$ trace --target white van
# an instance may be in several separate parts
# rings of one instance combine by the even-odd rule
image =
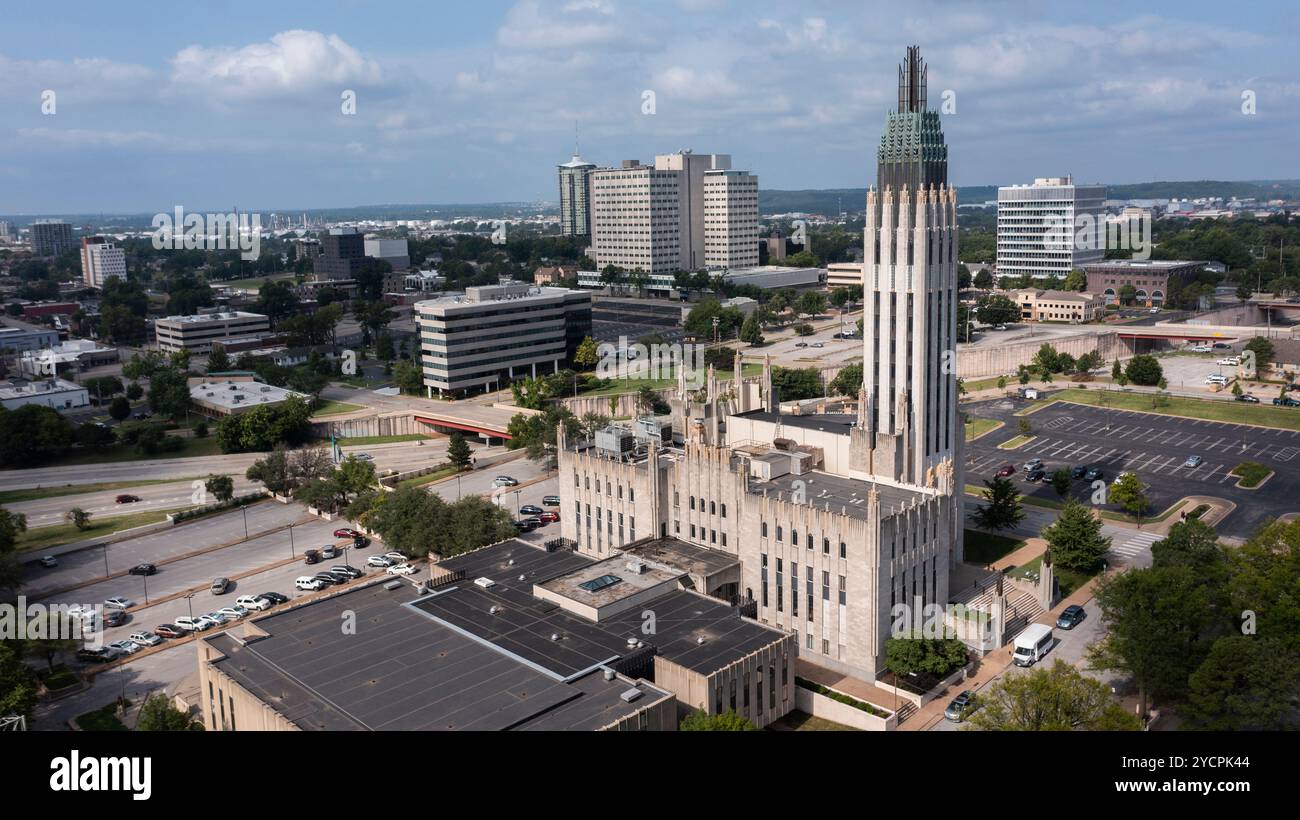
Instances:
[[[311,576],[300,576],[295,581],[295,585],[297,589],[307,591],[315,591],[320,589],[323,585],[323,581]]]
[[[1053,645],[1054,639],[1052,628],[1045,624],[1034,623],[1026,627],[1014,640],[1013,662],[1018,666],[1028,667],[1044,657]]]

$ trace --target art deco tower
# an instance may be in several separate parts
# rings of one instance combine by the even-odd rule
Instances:
[[[864,378],[855,461],[859,470],[884,479],[933,486],[955,479],[960,471],[960,434],[956,404],[957,207],[955,190],[947,185],[947,153],[938,112],[927,109],[926,69],[918,47],[910,47],[899,71],[897,110],[888,114],[877,153],[877,185],[868,191],[864,237]]]

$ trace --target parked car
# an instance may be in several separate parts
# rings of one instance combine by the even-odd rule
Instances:
[[[155,626],[154,633],[165,638],[180,638],[187,634],[187,630],[175,624],[166,623]]]
[[[814,348],[823,348],[825,347],[824,343],[819,341],[820,342],[815,342],[810,345]]]
[[[118,596],[106,599],[104,603],[106,607],[124,610],[135,606],[135,602],[124,596]]]
[[[309,565],[318,563],[320,561],[320,557],[318,551],[313,549],[309,549],[304,552],[304,563]]]
[[[175,625],[189,632],[202,631],[212,628],[216,624],[201,616],[182,616],[175,619]]]
[[[493,482],[495,487],[517,486],[520,481],[510,476],[502,475],[496,477]]]
[[[339,551],[337,547],[331,544],[330,545],[326,545],[319,550],[319,557],[322,559],[331,559],[336,557],[339,555]]]
[[[335,565],[330,568],[329,572],[336,574],[340,573],[345,575],[350,578],[360,578],[364,573],[355,567],[348,565]]]
[[[224,624],[235,619],[234,615],[228,615],[220,611],[212,611],[204,614],[203,617],[211,621],[216,625]]]
[[[527,504],[529,505],[524,505],[519,509],[520,513],[531,516],[536,515],[540,515],[543,511],[541,508],[535,505]]]
[[[75,656],[78,661],[89,663],[105,663],[120,657],[121,653],[114,649],[108,646],[94,648],[83,648],[77,651]]]
[[[224,577],[217,577],[211,583],[210,590],[213,595],[218,595],[225,594],[229,589],[231,583],[229,579]]]
[[[1274,406],[1280,406],[1293,407],[1300,406],[1300,402],[1290,397],[1286,397],[1284,398],[1275,398],[1272,402]]]
[[[953,699],[945,710],[944,714],[946,719],[956,722],[962,722],[970,712],[974,711],[976,704],[974,693],[968,690],[960,693]]]
[[[1240,365],[1240,360],[1235,357],[1226,357],[1217,361],[1217,364],[1221,366],[1230,366],[1234,367]]]
[[[415,574],[417,570],[412,564],[399,564],[390,567],[385,571],[389,574],[407,576]]]
[[[371,540],[364,536],[359,535],[353,538],[353,548],[358,549],[363,549],[367,547],[371,544]]]
[[[391,559],[395,563],[405,563],[409,561],[408,557],[401,553],[395,551],[391,551],[384,554],[384,557]]]
[[[118,494],[115,499],[115,503],[122,504],[139,502],[141,499],[140,497],[132,494]]]
[[[107,612],[104,617],[104,623],[106,627],[115,627],[123,625],[129,620],[128,614],[124,610],[115,609]]]
[[[240,619],[249,615],[249,609],[237,604],[219,609],[218,613],[224,616],[231,621]]]
[[[1045,470],[1040,467],[1028,472],[1025,477],[1025,482],[1032,483],[1042,481],[1046,476]]]
[[[119,651],[124,655],[131,655],[143,648],[130,640],[118,640],[107,645]]]
[[[58,562],[55,556],[49,555],[40,557],[39,562],[43,567],[52,568],[57,566]]]
[[[321,572],[313,576],[311,576],[320,581],[325,585],[336,585],[342,582],[339,579],[327,572]]]
[[[1086,480],[1093,481],[1099,480],[1102,478],[1103,474],[1099,468],[1094,467],[1088,469],[1084,476]]]
[[[531,522],[529,519],[523,519],[513,521],[515,527],[518,532],[530,532],[536,529],[539,524]]]
[[[997,324],[992,327],[992,330],[997,331],[1005,331],[1009,328],[1004,324]]]
[[[1184,468],[1195,468],[1200,466],[1203,462],[1203,458],[1197,455],[1192,455],[1186,459],[1183,465]]]
[[[995,473],[995,477],[1005,477],[1013,475],[1016,471],[1015,465],[1011,464],[1006,464]]]
[[[281,604],[286,603],[290,600],[288,597],[276,592],[263,592],[256,597],[267,600],[275,604]]]
[[[1252,395],[1244,393],[1235,397],[1235,401],[1250,403],[1258,403],[1260,402],[1259,398]]]
[[[163,643],[163,638],[153,632],[147,631],[139,631],[129,634],[128,639],[137,645],[142,648],[154,646]]]
[[[1061,614],[1056,621],[1056,627],[1068,630],[1072,629],[1077,625],[1086,617],[1086,613],[1083,607],[1077,604],[1068,606]]]
[[[1024,471],[1029,472],[1043,467],[1043,462],[1041,458],[1032,458],[1026,462],[1022,467]]]
[[[152,413],[148,411],[139,411],[133,414],[133,418],[140,420],[146,420],[152,417]]]
[[[263,611],[273,606],[273,602],[264,597],[248,595],[240,596],[236,601],[236,605],[242,607],[246,610],[250,610]]]
[[[377,556],[372,556],[367,559],[367,566],[381,568],[387,568],[392,566],[395,562],[386,556],[376,555]]]
[[[560,506],[561,500],[558,495],[548,495],[543,497],[543,505],[548,506]]]
[[[796,342],[794,346],[797,348],[805,348],[809,345],[805,342],[799,341],[801,342]]]
[[[541,513],[538,517],[543,523],[558,522],[560,519],[559,512],[547,511]]]
[[[354,538],[361,537],[362,533],[354,529],[348,528],[341,528],[334,531],[333,535],[337,538]]]
[[[1212,349],[1230,349],[1230,345],[1227,343],[1221,342],[1217,342],[1212,345]]]
[[[317,591],[327,585],[317,578],[310,576],[300,576],[295,581],[295,587],[300,590],[307,591]]]
[[[1209,384],[1226,385],[1228,381],[1228,377],[1222,374],[1210,374],[1205,379],[1204,383],[1208,385]]]
[[[134,566],[128,571],[128,574],[139,576],[151,576],[157,573],[157,568],[155,564],[151,563],[142,563]]]
[[[1083,465],[1075,465],[1071,470],[1071,478],[1076,480],[1079,479],[1084,478],[1087,472],[1087,468]]]

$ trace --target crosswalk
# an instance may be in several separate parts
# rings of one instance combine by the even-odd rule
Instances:
[[[1155,533],[1141,533],[1132,537],[1119,546],[1112,546],[1111,553],[1127,558],[1132,559],[1150,550],[1152,544],[1163,539],[1162,535]]]

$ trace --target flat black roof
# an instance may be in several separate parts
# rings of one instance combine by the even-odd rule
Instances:
[[[783,637],[784,632],[741,617],[737,609],[715,599],[685,590],[672,591],[598,623],[565,611],[557,604],[532,596],[532,585],[595,563],[592,559],[567,551],[550,552],[513,540],[441,562],[440,567],[465,571],[465,577],[452,588],[422,597],[411,606],[492,643],[528,662],[566,677],[629,652],[629,637],[654,648],[668,660],[701,673],[717,669]],[[654,634],[642,632],[646,613],[654,613]],[[483,576],[495,582],[486,590],[473,582]],[[490,612],[493,606],[501,607],[495,615]]]
[[[520,661],[479,640],[437,623],[406,604],[417,598],[408,584],[391,591],[377,583],[326,598],[254,621],[270,635],[245,642],[227,632],[207,640],[227,656],[213,665],[303,729],[324,730],[498,730],[540,728],[572,730],[598,729],[668,695],[643,684],[645,695],[632,705],[619,698],[632,685],[625,679],[606,681],[599,670],[570,683]],[[354,614],[355,633],[342,629],[348,611]]]
[[[815,507],[828,508],[832,512],[843,512],[851,516],[866,520],[868,516],[866,499],[873,486],[879,492],[882,517],[887,516],[914,501],[920,503],[928,497],[921,488],[911,488],[813,471],[800,475],[788,474],[766,481],[750,481],[749,494],[775,496],[780,492],[785,499],[791,499],[797,489],[804,493],[805,503]]]
[[[850,430],[856,422],[856,416],[852,414],[823,414],[789,415],[757,410],[735,415],[741,418],[777,423],[786,426],[848,435]]]

